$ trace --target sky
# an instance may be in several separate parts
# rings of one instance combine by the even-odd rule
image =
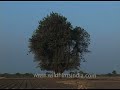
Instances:
[[[34,56],[32,54],[28,54],[29,49],[28,47],[29,43],[28,41],[29,39],[32,35],[34,30],[38,27],[38,21],[39,21],[48,14],[53,11],[61,14],[68,18],[66,20],[70,21],[73,26],[79,26],[85,29],[90,35],[91,43],[88,49],[92,52],[85,55],[85,58],[87,62],[82,63],[81,65],[81,69],[87,72],[92,73],[100,74],[103,73],[107,73],[111,72],[115,69],[119,74],[120,72],[120,20],[120,2],[118,1],[9,1],[1,1],[0,4],[0,73],[14,73],[18,72],[23,73],[27,72],[30,73],[40,73],[44,72],[42,71],[38,68],[36,68],[37,64],[34,60]]]

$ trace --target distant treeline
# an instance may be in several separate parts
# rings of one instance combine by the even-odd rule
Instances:
[[[96,75],[99,76],[120,76],[120,74],[118,74],[116,70],[113,70],[111,73],[103,74]]]
[[[110,73],[106,74],[98,74],[95,76],[120,76],[120,74],[115,74]]]
[[[13,74],[5,73],[1,74],[0,72],[0,77],[13,78],[30,78],[34,77],[34,74],[30,73],[23,73],[25,74],[21,73],[17,73]],[[120,74],[118,74],[114,69],[111,73],[103,74],[96,74],[96,76],[120,76]],[[78,71],[73,71],[75,72],[69,72],[69,74],[75,74],[79,73],[84,75],[88,74],[90,74],[82,71],[76,72]],[[51,74],[53,73],[47,72],[46,71],[46,75]]]
[[[8,73],[5,73],[1,74],[0,72],[0,77],[11,78],[30,78],[34,77],[34,74],[30,73],[23,73],[25,74],[19,73],[12,74]],[[82,71],[76,72],[77,71],[73,72],[69,72],[69,74],[75,74],[79,73],[85,75],[86,74],[88,74]],[[50,73],[51,72],[46,72],[46,75],[52,74],[52,72]]]
[[[23,77],[27,78],[28,77],[29,78],[35,76],[31,73],[23,73],[25,74],[19,73],[12,74],[6,73],[2,74],[0,74],[0,77],[13,78],[25,78]]]

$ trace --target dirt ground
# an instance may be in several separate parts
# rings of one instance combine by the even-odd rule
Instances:
[[[120,89],[120,80],[114,79],[115,80],[109,79],[111,80],[107,79],[102,79],[104,80],[98,79],[91,79],[87,80],[72,80],[58,81],[65,84],[68,84],[73,85],[77,87],[77,89]]]
[[[70,84],[78,87],[76,88],[79,89],[120,89],[120,77],[99,77],[101,78],[89,79],[72,79],[70,80],[58,81],[63,83],[66,84]]]
[[[65,79],[61,78],[63,79],[57,78],[4,78],[0,79],[0,89],[40,89],[38,88],[43,89],[120,89],[120,77],[113,77],[111,78],[104,78],[88,79]]]

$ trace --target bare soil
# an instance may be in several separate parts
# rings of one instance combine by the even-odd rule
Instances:
[[[120,89],[120,77],[114,77],[108,78],[104,77],[106,78],[102,78],[88,79],[69,79],[65,78],[67,79],[63,78],[62,79],[60,78],[1,78],[0,81],[0,89]]]

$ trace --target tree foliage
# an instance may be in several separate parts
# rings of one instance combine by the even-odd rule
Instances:
[[[118,74],[117,73],[116,70],[113,70],[112,73],[114,75]]]
[[[32,52],[34,54],[35,60],[36,61],[38,62],[38,67],[40,67],[42,71],[43,70],[53,71],[56,73],[62,73],[66,70],[70,70],[79,69],[80,63],[84,58],[83,57],[84,53],[89,52],[88,47],[90,43],[90,35],[82,28],[76,26],[74,29],[70,22],[68,22],[66,17],[57,13],[52,12],[41,20],[38,27],[34,32],[32,36],[29,40],[30,44],[29,43],[30,52]]]

